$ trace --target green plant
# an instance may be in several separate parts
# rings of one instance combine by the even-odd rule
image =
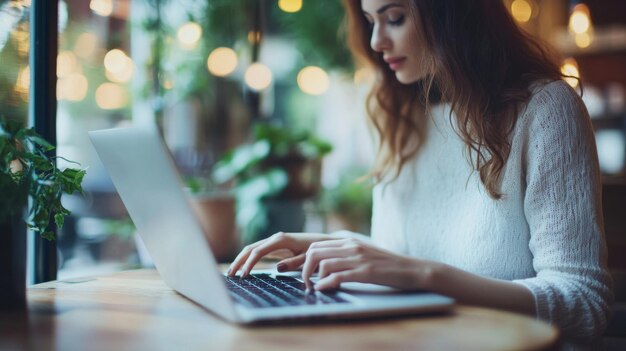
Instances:
[[[256,179],[261,175],[270,173],[277,168],[272,167],[273,162],[280,159],[295,158],[306,160],[320,159],[332,151],[332,145],[304,131],[295,132],[288,129],[267,124],[261,124],[254,127],[254,143],[243,145],[224,155],[217,164],[213,173],[213,177],[218,184],[235,179],[240,184]]]
[[[340,1],[304,1],[301,10],[295,13],[283,13],[276,5],[272,6],[272,16],[277,19],[283,33],[290,38],[301,53],[302,63],[306,65],[313,64],[318,65],[328,70],[337,70],[349,73],[353,71],[354,67],[351,55],[345,43],[345,30],[343,23],[345,12]]]
[[[0,194],[0,222],[7,220],[12,216],[21,214],[28,198],[32,198],[32,205],[28,216],[25,220],[28,227],[37,232],[43,237],[49,240],[54,240],[54,233],[48,229],[52,220],[59,227],[63,226],[65,216],[71,213],[61,203],[61,197],[63,193],[70,194],[76,192],[82,193],[82,180],[85,174],[84,170],[69,168],[61,170],[56,167],[54,159],[45,154],[55,148],[41,137],[31,128],[25,128],[18,121],[0,119]]]
[[[186,187],[191,194],[196,195],[200,195],[205,194],[212,191],[216,189],[217,187],[214,182],[210,177],[194,176],[184,177],[184,182]]]
[[[355,228],[368,227],[371,220],[372,212],[372,191],[371,186],[364,182],[358,180],[356,176],[343,176],[338,185],[329,189],[325,189],[322,199],[322,208],[327,212],[332,213],[349,223]]]
[[[332,145],[306,132],[295,132],[288,129],[265,124],[254,127],[254,139],[252,143],[243,145],[226,154],[217,164],[213,172],[213,178],[218,185],[231,181],[235,182],[235,195],[237,199],[237,221],[245,230],[244,237],[250,238],[259,229],[264,227],[267,223],[267,213],[262,200],[273,197],[290,197],[286,191],[290,183],[297,181],[290,175],[294,174],[294,168],[304,165],[311,161],[318,161],[332,150]]]

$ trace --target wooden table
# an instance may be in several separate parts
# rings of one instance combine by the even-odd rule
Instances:
[[[33,286],[28,289],[28,313],[0,313],[0,350],[23,349],[51,350],[292,350],[521,350],[555,349],[558,340],[558,331],[545,323],[520,315],[482,308],[456,306],[451,314],[442,315],[293,325],[243,327],[229,324],[178,294],[164,284],[155,270],[137,270],[71,281],[56,281]]]

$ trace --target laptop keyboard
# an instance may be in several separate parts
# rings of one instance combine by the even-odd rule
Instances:
[[[233,299],[238,302],[249,307],[257,308],[278,307],[345,303],[349,302],[340,297],[335,293],[325,293],[317,292],[314,294],[305,294],[306,287],[304,283],[288,276],[279,276],[273,277],[268,274],[253,274],[245,278],[225,276],[226,285]]]

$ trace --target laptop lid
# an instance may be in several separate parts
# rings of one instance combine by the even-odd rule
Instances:
[[[108,172],[163,280],[171,287],[180,293],[231,321],[236,321],[237,317],[233,303],[228,294],[219,268],[183,191],[183,184],[176,171],[168,150],[159,136],[155,127],[131,127],[88,132],[91,140],[101,160]]]

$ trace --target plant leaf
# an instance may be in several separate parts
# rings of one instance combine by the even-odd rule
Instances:
[[[63,213],[56,213],[54,216],[55,223],[58,228],[62,228],[64,224],[65,214]]]

